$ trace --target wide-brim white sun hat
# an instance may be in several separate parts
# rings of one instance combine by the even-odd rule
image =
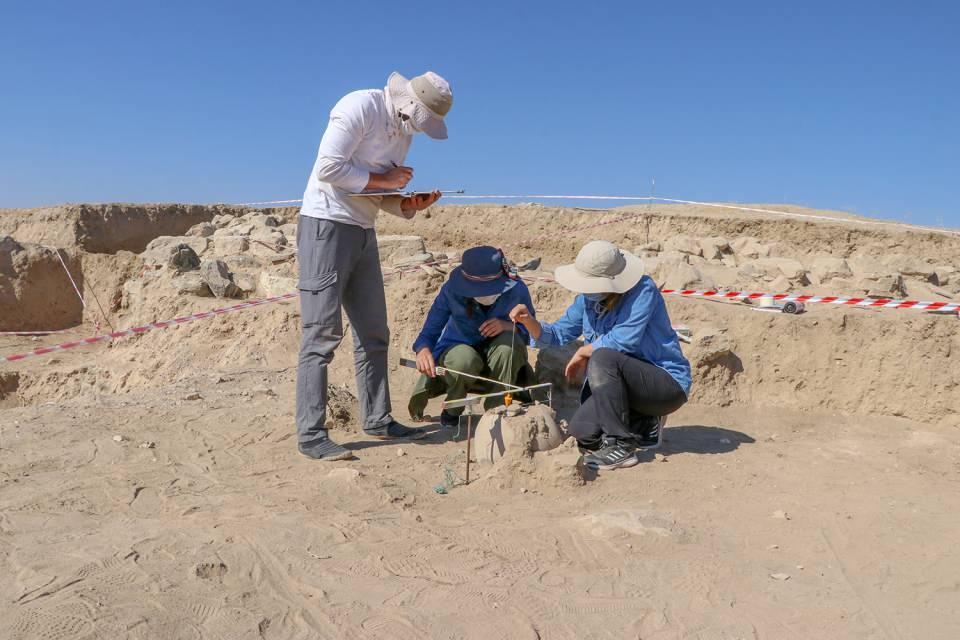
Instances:
[[[577,293],[625,293],[634,287],[644,275],[643,261],[632,253],[622,250],[609,241],[597,240],[588,243],[580,250],[574,263],[556,268],[554,273],[557,281],[566,288]]]
[[[415,128],[435,139],[447,139],[448,135],[444,119],[452,106],[453,100],[452,92],[447,81],[434,72],[428,72],[409,80],[399,73],[394,71],[389,77],[387,85],[394,107],[410,115]]]

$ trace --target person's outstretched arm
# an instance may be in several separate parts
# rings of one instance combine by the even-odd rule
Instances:
[[[413,345],[413,349],[416,354],[417,368],[423,374],[432,378],[436,376],[436,365],[432,353],[450,317],[451,313],[447,300],[445,284],[438,293],[428,313],[423,327]]]

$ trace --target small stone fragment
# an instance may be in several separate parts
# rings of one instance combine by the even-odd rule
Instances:
[[[776,519],[791,520],[790,516],[785,511],[781,510],[777,510],[770,516]]]
[[[126,439],[121,435],[114,435],[112,439],[114,440],[112,441],[119,443],[124,441]]]
[[[769,576],[776,580],[785,581],[790,579],[790,575],[785,573],[774,573]]]
[[[770,544],[772,545],[768,545],[767,549],[770,550],[775,550],[779,549],[779,545],[775,544]]]
[[[155,442],[150,441],[146,441],[138,445],[138,448],[145,449],[151,449],[155,448],[156,444]]]
[[[660,453],[656,453],[654,456],[655,460],[659,462],[665,462],[668,460],[666,456]]]
[[[520,491],[521,494],[526,494],[528,491],[529,490],[525,488],[521,488]]]
[[[403,449],[397,449],[396,455],[398,456],[396,457],[402,457],[407,454],[405,452]]]

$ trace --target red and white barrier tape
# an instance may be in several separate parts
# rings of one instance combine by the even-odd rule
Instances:
[[[731,291],[725,292],[709,290],[679,290],[663,289],[661,293],[672,295],[724,299],[756,299],[768,296],[779,302],[800,302],[878,308],[908,309],[934,311],[960,311],[960,303],[950,301],[944,302],[935,302],[889,299],[880,299],[836,296],[820,296],[796,294],[770,294],[764,293]]]
[[[248,301],[231,306],[193,314],[164,321],[160,321],[132,328],[94,336],[75,341],[71,341],[37,349],[26,353],[3,356],[2,360],[9,362],[22,360],[30,357],[44,355],[57,351],[67,350],[72,348],[130,336],[143,334],[153,330],[163,329],[199,320],[286,300],[296,297],[297,293],[289,293],[280,296]]]
[[[755,299],[768,296],[779,302],[800,302],[876,308],[885,308],[953,312],[960,312],[960,302],[932,302],[905,300],[790,294],[770,294],[755,292],[700,290],[681,290],[663,289],[661,293],[671,295],[735,300],[740,299]],[[228,307],[216,309],[100,335],[41,348],[25,353],[3,356],[2,361],[13,362],[36,356],[45,355],[53,352],[149,332],[246,309],[291,299],[297,296],[297,291],[278,296],[244,302]],[[383,277],[419,271],[421,264],[397,269]],[[545,276],[523,276],[523,281],[556,283],[555,279]],[[453,260],[426,262],[427,266],[456,264]]]

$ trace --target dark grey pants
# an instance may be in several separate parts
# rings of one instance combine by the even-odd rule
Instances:
[[[645,421],[655,417],[668,415],[681,407],[687,399],[682,387],[664,370],[650,363],[611,349],[597,349],[592,355],[588,364],[584,398],[581,405],[569,423],[569,432],[583,445],[594,446],[605,436],[628,439],[638,434]]]
[[[299,443],[306,443],[326,435],[327,367],[343,338],[341,306],[349,318],[353,337],[356,378],[363,428],[374,429],[392,421],[387,366],[389,334],[383,281],[375,232],[352,225],[300,216],[297,230],[299,283],[302,323],[302,340],[298,363],[296,397],[296,423]]]

